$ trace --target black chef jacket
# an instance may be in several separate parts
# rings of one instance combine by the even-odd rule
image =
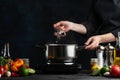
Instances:
[[[120,30],[120,0],[94,0],[93,3],[91,11],[92,9],[92,11],[90,16],[88,20],[89,21],[84,22],[83,24],[86,26],[88,34],[89,37],[93,35],[102,34],[110,32],[115,36],[117,37],[117,35]]]

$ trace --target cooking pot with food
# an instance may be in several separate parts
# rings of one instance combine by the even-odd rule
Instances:
[[[47,44],[46,47],[46,58],[49,59],[71,59],[76,57],[75,53],[76,51],[76,45],[74,44]]]
[[[46,58],[48,61],[48,63],[61,63],[65,62],[66,63],[74,61],[74,60],[77,56],[76,55],[76,50],[79,50],[84,49],[84,46],[78,46],[75,44],[45,44],[45,54]]]
[[[79,50],[84,49],[85,46],[77,46],[77,45],[73,43],[74,44],[69,43],[71,44],[67,44],[63,42],[61,44],[61,39],[64,39],[62,38],[66,36],[66,32],[58,30],[57,29],[56,35],[57,37],[56,42],[52,44],[50,43],[44,45],[46,59],[48,60],[48,63],[64,63],[62,62],[67,63],[69,63],[74,61],[74,58],[75,60],[77,56],[76,55],[76,50]]]

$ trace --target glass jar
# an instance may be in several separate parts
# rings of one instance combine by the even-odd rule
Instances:
[[[114,60],[113,64],[116,64],[120,66],[120,32],[118,32],[118,37],[116,39],[116,44],[114,52]]]
[[[29,62],[29,58],[22,58],[24,62],[24,65],[29,68],[30,67]]]
[[[98,65],[98,59],[96,58],[91,58],[90,63],[91,68],[96,65]]]

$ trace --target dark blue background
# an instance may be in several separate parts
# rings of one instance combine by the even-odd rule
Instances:
[[[91,4],[91,0],[0,0],[0,38],[1,48],[2,50],[2,46],[5,42],[9,42],[10,44],[10,53],[12,58],[14,59],[19,57],[24,58],[30,58],[30,63],[31,67],[35,67],[39,65],[39,64],[43,64],[46,63],[45,55],[44,51],[41,50],[35,47],[36,44],[41,43],[45,44],[49,42],[55,42],[56,37],[52,34],[54,34],[54,30],[52,26],[52,25],[58,21],[63,20],[67,20],[79,23],[83,21],[87,20],[87,18],[90,13]],[[93,52],[86,51],[88,52],[84,51],[83,52],[79,52],[78,57],[79,55],[78,62],[80,62],[83,66],[84,68],[88,68],[89,60],[90,57],[92,57],[94,56],[90,54]],[[71,32],[74,34],[69,34],[74,36],[74,38],[75,42],[80,45],[83,45],[85,40],[86,40],[83,36],[77,33]],[[67,43],[69,42],[67,38]]]

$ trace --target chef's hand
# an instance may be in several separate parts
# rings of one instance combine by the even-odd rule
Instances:
[[[85,44],[86,45],[85,49],[92,50],[97,49],[95,48],[99,47],[100,42],[101,43],[105,43],[112,42],[116,41],[116,37],[110,32],[111,33],[108,33],[100,35],[93,36],[88,39]]]
[[[60,39],[61,37],[65,37],[66,36],[66,32],[70,31],[72,27],[73,25],[74,27],[74,23],[69,21],[60,21],[53,25],[54,29],[55,27],[56,32],[54,34],[56,37]]]
[[[69,21],[60,21],[53,25],[53,27],[57,30],[67,32],[72,29],[72,28],[74,25],[74,23]]]
[[[95,50],[99,45],[101,43],[102,37],[98,35],[94,36],[93,36],[88,39],[85,44],[86,45],[85,49],[91,50]]]
[[[55,31],[55,36],[60,37],[61,37],[61,33],[60,35],[59,32],[61,32],[61,31],[65,33],[71,30],[72,31],[78,32],[78,33],[82,34],[86,34],[87,32],[86,27],[82,24],[78,24],[73,22],[67,21],[60,21],[53,25],[53,26],[57,31],[59,33],[56,33]],[[62,37],[66,36],[67,35],[62,35]]]

